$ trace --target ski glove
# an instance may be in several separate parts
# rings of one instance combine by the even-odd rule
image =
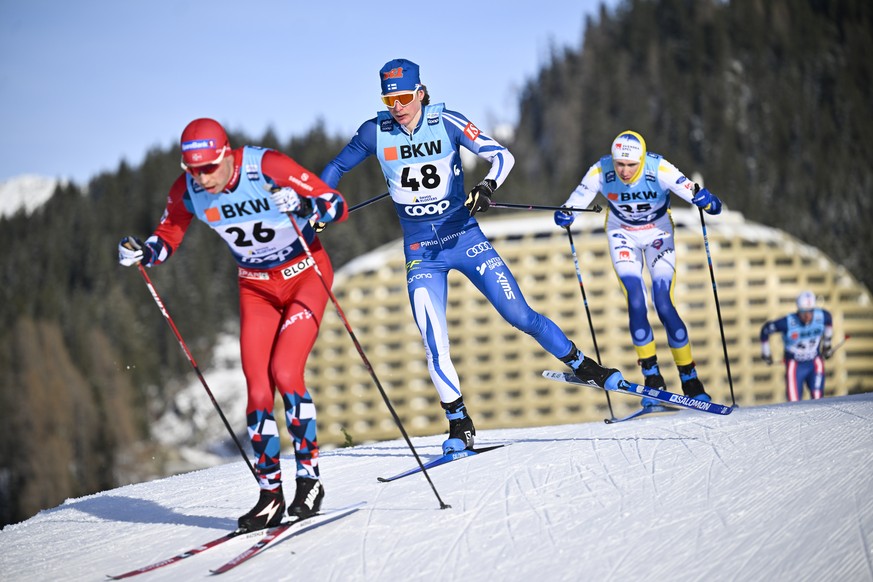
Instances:
[[[705,188],[698,190],[691,202],[711,215],[716,215],[720,213],[722,209],[722,203],[719,198]]]
[[[569,227],[574,222],[575,216],[573,212],[569,212],[560,210],[556,210],[554,214],[554,220],[555,224],[561,227]]]
[[[773,362],[769,342],[762,342],[761,347],[761,359],[768,365],[772,365]]]
[[[131,266],[135,264],[140,263],[147,267],[152,265],[155,257],[153,249],[147,244],[143,244],[141,240],[135,237],[125,236],[121,240],[118,246],[119,259],[119,263],[124,266]]]
[[[824,358],[827,359],[831,358],[833,354],[833,350],[831,342],[825,338],[822,345],[822,353]]]
[[[470,216],[474,215],[478,212],[483,212],[487,211],[491,203],[491,197],[497,186],[496,181],[491,179],[485,179],[478,184],[471,190],[466,199],[464,205],[470,212]]]
[[[271,192],[270,197],[276,209],[284,213],[292,213],[299,217],[304,218],[309,217],[313,212],[313,202],[307,197],[301,196],[291,188],[285,187]]]

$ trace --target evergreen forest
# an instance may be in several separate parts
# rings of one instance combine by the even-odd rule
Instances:
[[[515,169],[495,197],[501,202],[561,204],[620,131],[632,129],[644,135],[650,151],[659,153],[690,177],[699,172],[708,188],[747,219],[781,229],[823,251],[873,289],[873,172],[871,168],[873,119],[873,6],[866,0],[628,0],[581,23],[582,46],[557,49],[535,77],[527,81],[519,103],[519,121],[509,146],[516,159]],[[95,176],[85,185],[65,184],[38,211],[0,219],[0,248],[4,248],[0,302],[0,526],[19,521],[72,497],[161,476],[162,450],[150,440],[150,422],[169,406],[192,369],[136,270],[118,266],[116,247],[122,235],[148,236],[161,217],[169,187],[179,173],[180,148],[175,144],[149,151],[138,167],[122,162],[115,171]],[[204,225],[195,223],[171,261],[148,272],[202,369],[218,335],[235,323],[238,309],[235,263],[219,238]],[[384,202],[352,214],[348,224],[332,225],[320,235],[336,267],[401,235],[392,206]],[[285,140],[268,131],[264,136],[230,135],[233,146],[251,144],[276,148],[318,173],[351,136],[331,136],[316,122],[308,133]],[[352,206],[386,190],[378,163],[371,158],[344,177],[339,187]],[[467,173],[468,188],[485,174],[482,166]],[[440,87],[428,88],[434,102],[440,102]],[[448,108],[464,112],[464,103],[447,103]]]

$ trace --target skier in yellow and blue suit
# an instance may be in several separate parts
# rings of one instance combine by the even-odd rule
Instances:
[[[667,389],[658,364],[654,338],[647,314],[647,290],[642,276],[644,264],[648,269],[652,280],[652,299],[658,315],[667,332],[668,344],[678,369],[684,395],[701,400],[711,400],[697,374],[687,329],[674,304],[675,262],[674,227],[670,213],[670,193],[674,194],[712,214],[719,214],[723,206],[719,198],[689,179],[673,165],[656,153],[648,152],[644,138],[634,131],[624,131],[613,140],[611,153],[593,164],[564,205],[583,208],[590,204],[599,191],[608,201],[606,227],[612,263],[627,300],[630,332],[646,386]],[[575,214],[558,210],[553,218],[558,226],[570,227]],[[642,406],[654,405],[658,401],[643,397]]]

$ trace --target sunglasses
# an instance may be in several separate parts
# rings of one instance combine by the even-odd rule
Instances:
[[[182,160],[181,165],[183,170],[196,177],[204,175],[209,175],[218,170],[228,148],[223,147],[219,156],[215,162],[194,167],[186,165]]]
[[[395,107],[396,102],[399,102],[401,106],[406,106],[413,102],[419,89],[419,85],[413,91],[403,92],[380,96],[382,101],[387,107],[391,108]]]

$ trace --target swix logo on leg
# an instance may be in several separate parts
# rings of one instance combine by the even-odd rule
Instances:
[[[505,295],[507,299],[516,299],[512,288],[504,272],[497,272],[497,278],[498,282],[503,290]]]

